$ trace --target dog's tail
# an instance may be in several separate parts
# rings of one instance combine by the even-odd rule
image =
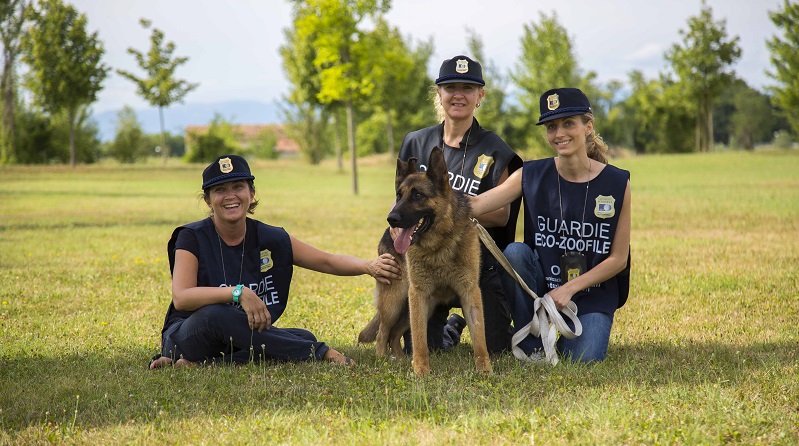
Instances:
[[[358,337],[358,343],[362,343],[366,344],[375,342],[380,323],[379,318],[376,313],[375,315],[369,322],[366,326],[360,333]]]

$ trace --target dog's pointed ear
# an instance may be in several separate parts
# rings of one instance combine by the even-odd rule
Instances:
[[[449,181],[449,174],[444,157],[443,150],[436,146],[431,150],[427,168],[427,174],[431,179],[438,189],[444,190],[450,188]]]
[[[410,157],[407,163],[398,158],[397,163],[395,179],[395,189],[398,189],[400,185],[408,175],[418,172],[416,167],[417,159],[413,157]]]

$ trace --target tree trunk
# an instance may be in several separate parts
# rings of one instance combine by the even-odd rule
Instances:
[[[713,112],[713,107],[712,100],[708,97],[707,104],[707,124],[708,146],[708,151],[712,153],[715,149],[714,138]]]
[[[701,123],[700,117],[702,112],[701,109],[697,109],[696,115],[695,132],[695,148],[696,152],[702,152],[700,132],[701,126],[700,121]]]
[[[76,165],[76,160],[75,137],[74,123],[75,117],[75,110],[71,107],[68,112],[69,128],[69,135],[70,157],[70,165],[74,168]]]
[[[392,160],[395,158],[394,144],[393,133],[393,125],[391,115],[391,108],[387,101],[385,106],[386,116],[387,137],[388,141],[388,151]]]
[[[342,147],[341,141],[341,137],[339,129],[339,110],[335,110],[333,114],[334,128],[334,146],[338,171],[339,173],[343,173],[343,159],[341,147]]]
[[[159,105],[159,114],[161,134],[161,150],[163,154],[163,165],[166,166],[169,155],[169,148],[166,144],[165,139],[165,129],[163,111],[163,107]]]
[[[355,140],[354,109],[353,103],[351,98],[348,98],[346,102],[347,120],[349,146],[351,158],[352,176],[352,190],[354,195],[358,194],[357,162],[357,154]]]
[[[11,53],[6,48],[2,77],[1,81],[4,107],[3,106],[2,121],[3,130],[0,151],[0,164],[8,163],[16,152],[14,147],[15,139],[15,92],[13,80],[13,71],[15,54]]]

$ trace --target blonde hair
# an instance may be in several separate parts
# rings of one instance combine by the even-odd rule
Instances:
[[[581,119],[584,125],[592,121],[594,124],[590,133],[586,138],[586,148],[588,157],[604,164],[609,164],[605,154],[608,150],[608,147],[602,138],[596,131],[596,125],[593,114],[589,112],[581,115]]]

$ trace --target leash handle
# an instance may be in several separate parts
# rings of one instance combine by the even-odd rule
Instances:
[[[531,290],[515,270],[483,226],[474,218],[470,219],[477,230],[480,240],[509,274],[517,281],[527,294],[534,298],[534,315],[532,321],[517,331],[512,338],[512,352],[518,359],[526,361],[531,360],[517,345],[529,334],[541,338],[544,348],[544,360],[555,366],[559,362],[555,345],[558,333],[567,338],[572,339],[582,334],[582,326],[577,316],[577,305],[571,300],[562,311],[574,324],[574,331],[569,327],[557,309],[553,299],[547,294],[541,297]]]

